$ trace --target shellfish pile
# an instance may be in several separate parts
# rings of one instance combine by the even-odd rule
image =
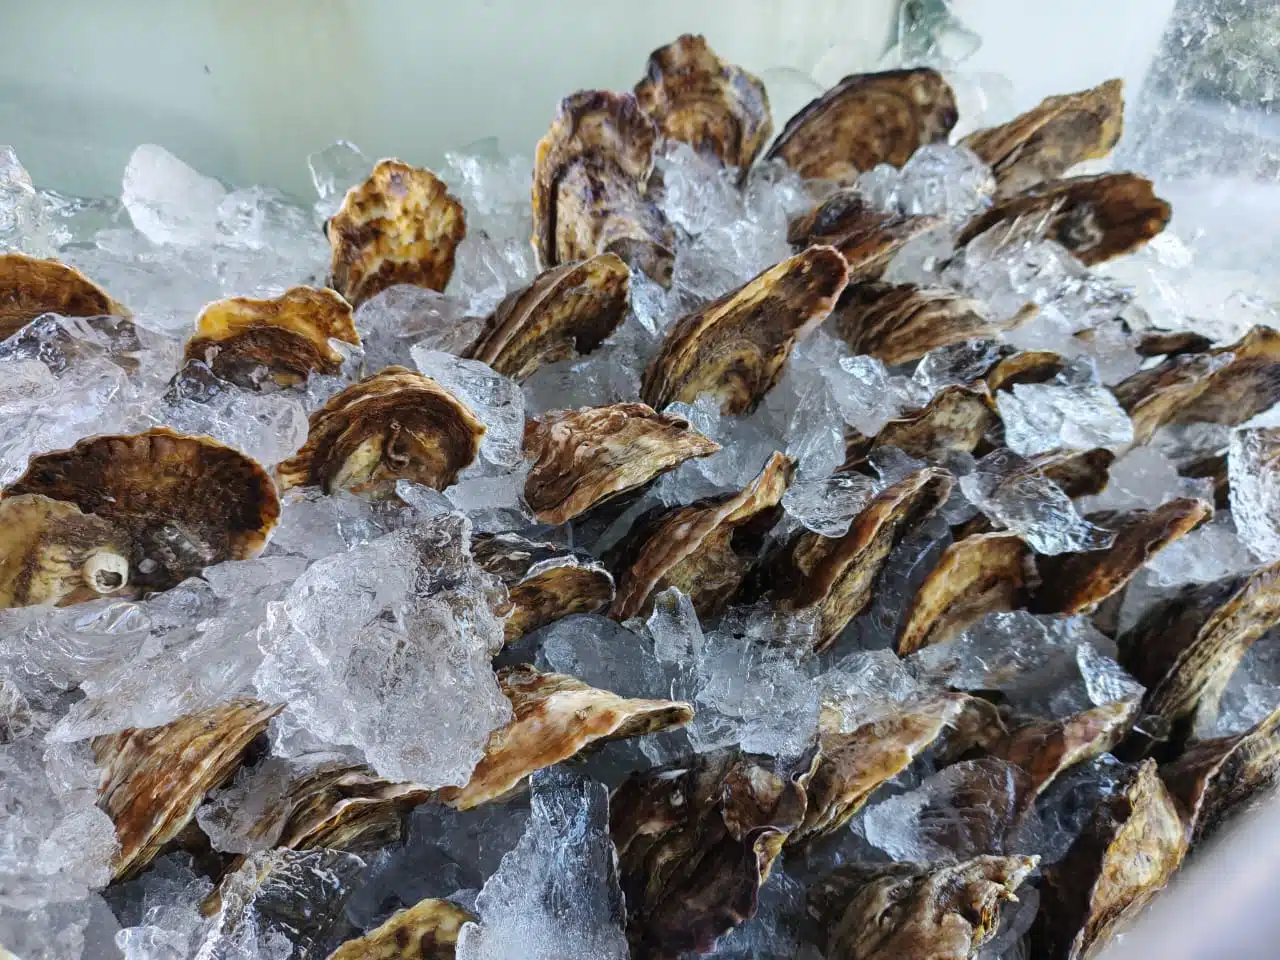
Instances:
[[[1228,816],[1271,784],[1279,768],[1280,434],[1265,418],[1280,397],[1280,333],[1262,324],[1225,339],[1208,323],[1161,330],[1101,265],[1171,249],[1170,207],[1137,172],[1077,173],[1112,152],[1124,129],[1121,82],[1049,98],[1025,114],[951,142],[959,111],[946,79],[927,67],[845,77],[775,131],[764,84],[689,34],[654,52],[633,92],[583,91],[563,99],[528,165],[479,152],[451,155],[444,174],[337,145],[311,158],[319,199],[312,211],[264,188],[231,191],[150,145],[131,158],[120,205],[36,191],[10,150],[0,155],[0,626],[0,955],[36,958],[675,958],[1093,957]]]

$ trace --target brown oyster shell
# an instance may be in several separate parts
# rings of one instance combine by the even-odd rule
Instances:
[[[574,756],[592,744],[608,740],[629,738],[681,726],[691,721],[694,712],[689,704],[664,700],[628,699],[606,690],[592,688],[576,678],[556,673],[543,673],[526,664],[502,669],[498,676],[500,686],[512,705],[514,717],[506,726],[493,732],[470,781],[463,787],[447,787],[439,791],[439,800],[462,811],[507,795],[534,772]]]
[[[1116,457],[1110,450],[1097,448],[1089,451],[1055,451],[1030,459],[1031,468],[1038,470],[1047,478],[1056,484],[1072,499],[1101,493],[1109,482],[1109,470]]]
[[[460,202],[448,192],[447,186],[432,171],[414,167],[395,159],[380,160],[367,180],[348,191],[340,209],[327,223],[326,230],[331,246],[330,286],[343,296],[354,308],[392,285],[409,284],[443,292],[452,274],[456,249],[466,234],[465,212]]]
[[[478,919],[449,900],[425,898],[412,907],[397,911],[381,925],[363,936],[347,941],[330,955],[326,960],[455,960],[458,935],[463,924]]]
[[[689,597],[701,617],[720,611],[738,591],[754,558],[754,552],[741,549],[737,539],[767,532],[777,518],[780,501],[794,473],[794,462],[775,452],[755,479],[738,493],[708,498],[687,506],[655,511],[638,521],[616,550],[617,594],[609,615],[621,621],[644,613],[652,604],[652,596],[674,585]]]
[[[792,770],[779,770],[734,748],[692,756],[687,762],[633,774],[614,791],[610,803],[610,832],[617,850],[620,877],[628,908],[628,934],[634,958],[663,958],[710,950],[716,938],[738,926],[756,913],[757,895],[788,835],[802,823],[806,808],[806,785],[812,773],[812,757]]]
[[[1038,863],[1039,857],[980,856],[955,864],[879,863],[850,863],[834,872],[810,890],[810,913],[827,932],[827,956],[833,960],[904,960],[909,957],[933,960],[970,960],[978,955],[979,948],[997,933],[1001,903],[1018,901],[1014,893]]]
[[[1227,457],[1225,452],[1197,457],[1179,468],[1179,475],[1192,479],[1206,479],[1213,482],[1213,500],[1215,508],[1221,510],[1229,509],[1230,505],[1229,494],[1230,490]]]
[[[828,315],[846,286],[847,272],[843,258],[832,247],[811,247],[759,274],[743,286],[695,312],[683,317],[673,325],[645,371],[640,398],[658,411],[671,402],[693,403],[701,393],[711,393],[720,401],[723,414],[750,413],[778,380],[795,344],[818,326]]]
[[[718,58],[701,35],[684,34],[672,43],[653,51],[647,60],[645,77],[633,89],[640,108],[652,118],[662,136],[690,144],[698,153],[716,158],[723,165],[740,169],[743,178],[773,132],[772,119],[765,86],[757,77]]]
[[[1175,356],[1187,353],[1202,353],[1212,349],[1212,341],[1207,337],[1191,331],[1170,331],[1153,329],[1143,334],[1134,348],[1139,355],[1146,357]]]
[[[908,241],[939,226],[942,218],[932,216],[887,214],[874,208],[854,188],[834,192],[808,213],[796,218],[789,224],[787,239],[797,250],[819,244],[835,247],[847,262],[849,280],[876,280],[881,276],[892,258]]]
[[[407,479],[441,491],[455,482],[459,472],[474,461],[486,428],[468,407],[434,379],[394,365],[364,379],[330,398],[321,409],[311,414],[307,441],[295,455],[277,465],[276,476],[282,490],[309,485],[321,486],[327,493],[340,488],[359,493],[382,494],[399,479]]]
[[[263,549],[279,517],[280,505],[275,487],[265,470],[249,457],[208,437],[183,435],[161,426],[139,434],[99,436],[81,440],[68,450],[32,456],[26,472],[0,494],[3,498],[35,493],[75,504],[84,512],[100,516],[128,535],[130,581],[139,586],[163,590],[217,562],[251,558]]]
[[[110,315],[130,317],[130,312],[79,271],[56,260],[35,258],[19,253],[1,253],[0,258],[0,340],[7,339],[28,323],[45,313],[55,313],[62,316],[83,317]]]
[[[884,162],[900,168],[920,146],[946,140],[959,117],[953,92],[940,73],[927,67],[848,76],[800,110],[783,128],[767,153],[767,159],[780,159],[805,178],[851,183],[858,174]]]
[[[1174,801],[1162,783],[1153,761],[1146,760],[1132,770],[1116,794],[1098,804],[1092,819],[1060,863],[1046,871],[1041,890],[1041,911],[1031,933],[1031,955],[1049,960],[1082,960],[1095,956],[1127,921],[1136,915],[1169,880],[1182,861],[1187,847],[1186,833]]]
[[[215,301],[204,308],[196,322],[196,331],[184,346],[184,361],[203,361],[220,377],[244,387],[256,388],[260,385],[253,375],[259,367],[265,368],[277,384],[286,387],[304,383],[311,372],[335,376],[340,370],[344,357],[328,343],[331,338],[357,346],[361,343],[354,325],[351,306],[340,295],[329,289],[319,290],[304,286],[292,288],[277,298],[265,299],[239,297]]]
[[[1110,173],[1057,180],[1036,186],[998,203],[969,222],[958,236],[957,246],[963,246],[994,227],[1043,234],[1067,249],[1085,265],[1092,266],[1137,249],[1164,230],[1171,216],[1171,205],[1155,195],[1151,181],[1132,173]]]
[[[571,614],[602,612],[613,600],[615,593],[613,578],[604,565],[588,554],[574,552],[556,544],[531,541],[513,533],[483,534],[473,536],[472,549],[475,560],[481,568],[501,579],[507,589],[507,606],[501,613],[505,618],[505,640],[509,644],[523,635]]]
[[[45,604],[63,605],[87,601],[125,589],[129,580],[130,538],[104,517],[82,513],[76,505],[33,494],[0,499],[0,608]]]
[[[1018,352],[1001,359],[986,375],[985,379],[988,387],[993,394],[1002,389],[1009,389],[1016,384],[1043,383],[1051,380],[1064,370],[1066,366],[1065,358],[1055,352],[1044,350],[1029,350]]]
[[[113,878],[119,880],[135,876],[192,820],[206,793],[229,777],[241,762],[243,753],[284,705],[273,706],[242,697],[184,716],[164,726],[143,729],[131,728],[93,739],[92,746],[101,775],[98,804],[114,821],[120,848],[113,866]]]
[[[1112,79],[1092,89],[1045,98],[1040,104],[1003,125],[974,132],[960,142],[979,156],[992,169],[997,181],[997,199],[1004,199],[1043,182],[1060,178],[1072,167],[1087,160],[1104,157],[1115,147],[1123,131],[1124,100],[1122,79]]]
[[[943,460],[948,452],[974,453],[991,429],[1000,422],[997,409],[987,389],[980,383],[974,386],[952,385],[941,389],[924,408],[889,421],[874,438],[850,430],[846,437],[846,458],[841,470],[861,469],[875,449],[893,447],[914,458],[935,461]]]
[[[595,506],[639,488],[691,458],[708,456],[720,450],[719,444],[694,430],[684,417],[658,413],[643,403],[620,403],[607,406],[552,412],[525,423],[524,454],[532,463],[525,487],[525,497],[540,523],[555,525],[565,523]]]
[[[466,352],[467,357],[483,361],[499,373],[521,382],[533,374],[541,365],[592,352],[617,328],[626,313],[630,283],[630,270],[616,254],[604,253],[580,262],[566,263],[543,272],[531,284],[508,295],[488,318],[475,343]]]

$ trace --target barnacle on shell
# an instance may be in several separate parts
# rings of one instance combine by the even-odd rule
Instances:
[[[35,258],[19,253],[2,253],[0,257],[0,340],[6,339],[28,323],[47,312],[72,317],[91,317],[103,315],[130,316],[130,312],[79,271],[56,260]]]
[[[53,500],[41,495],[27,494],[0,499],[0,608],[45,604],[71,604],[115,593],[129,585],[130,542],[126,533],[104,518],[83,512],[73,503]]]

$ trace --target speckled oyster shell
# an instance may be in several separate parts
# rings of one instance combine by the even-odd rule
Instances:
[[[981,947],[997,933],[1001,903],[1018,901],[1015,892],[1039,862],[1037,857],[981,856],[955,864],[881,863],[849,863],[810,889],[810,913],[827,932],[826,956],[832,960],[900,960],[904,958],[929,958],[933,960],[973,960]]]
[[[801,824],[806,811],[806,785],[813,772],[813,757],[800,762],[792,769],[780,769],[766,760],[745,755],[736,747],[693,756],[686,762],[633,774],[614,791],[610,803],[610,832],[618,853],[619,873],[628,908],[628,934],[633,956],[641,960],[709,951],[716,939],[755,915],[758,892],[790,833]]]
[[[540,523],[558,525],[567,522],[595,506],[639,488],[691,458],[708,456],[720,450],[719,444],[694,430],[684,417],[658,413],[643,403],[622,403],[605,406],[553,412],[526,423],[523,452],[532,463],[525,487],[525,497]]]
[[[100,772],[99,805],[115,822],[120,848],[113,866],[113,877],[118,880],[137,875],[192,819],[206,792],[223,782],[241,763],[243,752],[284,706],[271,706],[252,699],[235,699],[182,717],[168,725],[143,729],[131,728],[93,739],[93,749]]]
[[[870,170],[883,162],[900,168],[920,146],[946,140],[959,117],[953,91],[938,72],[927,67],[847,76],[817,99],[810,102],[789,120],[768,151],[768,159],[781,159],[805,178],[851,183],[859,172]]]
[[[573,551],[552,543],[535,542],[512,533],[475,534],[471,550],[478,565],[487,572],[496,575],[507,588],[507,603],[501,613],[505,618],[505,639],[508,644],[530,632],[571,614],[602,612],[613,600],[615,593],[613,578],[604,565],[590,555]]]
[[[275,299],[256,299],[241,297],[220,300],[206,306],[197,319],[195,334],[185,343],[184,360],[205,362],[219,377],[251,389],[260,385],[255,374],[263,367],[277,384],[288,387],[305,382],[311,373],[337,375],[344,357],[328,343],[331,338],[357,346],[361,343],[353,322],[351,305],[333,291],[296,286]]]
[[[793,347],[827,317],[846,285],[847,272],[844,260],[833,247],[811,247],[763,272],[740,288],[675,322],[645,371],[640,398],[658,411],[671,402],[693,403],[701,393],[710,393],[720,401],[723,414],[739,414],[751,412],[779,379]]]
[[[990,431],[1000,423],[999,414],[988,390],[980,383],[975,386],[953,385],[941,389],[924,408],[891,420],[872,438],[851,429],[846,436],[846,458],[841,470],[862,469],[873,452],[878,448],[893,447],[912,457],[929,461],[942,461],[949,452],[973,453]]]
[[[485,753],[465,787],[446,787],[438,792],[440,800],[462,810],[498,799],[515,790],[531,773],[570,758],[594,743],[643,735],[684,725],[694,717],[690,704],[664,700],[628,699],[606,690],[592,688],[576,678],[560,674],[541,672],[526,664],[500,670],[498,677],[501,688],[511,702],[515,716],[509,724],[491,734]]]
[[[1155,195],[1151,181],[1132,173],[1109,173],[1062,179],[1035,186],[998,203],[966,224],[956,242],[961,247],[992,228],[1040,233],[1062,245],[1084,264],[1092,266],[1137,249],[1164,230],[1171,216],[1171,205]]]
[[[1140,910],[1165,885],[1181,863],[1187,848],[1186,832],[1175,804],[1161,781],[1153,761],[1148,760],[1133,768],[1116,794],[1098,804],[1091,821],[1060,863],[1046,871],[1041,888],[1041,911],[1031,933],[1032,955],[1050,960],[1082,960],[1096,956],[1117,931]]]
[[[122,591],[129,583],[130,540],[126,533],[102,517],[82,513],[74,503],[56,501],[40,495],[29,494],[0,499],[0,608],[45,604],[69,605]]]
[[[797,249],[818,245],[828,245],[837,249],[847,262],[849,280],[876,280],[881,276],[892,258],[908,241],[939,226],[943,220],[934,216],[887,214],[872,207],[856,189],[844,189],[834,193],[808,212],[789,223],[787,240]]]
[[[103,315],[131,316],[129,311],[76,269],[51,259],[40,259],[17,253],[0,253],[0,340],[6,339],[32,320],[45,313],[74,317],[89,317]]]
[[[363,936],[346,942],[330,955],[326,960],[455,960],[458,935],[463,924],[478,919],[449,900],[426,898],[409,908],[397,911],[381,925]]]
[[[410,284],[442,292],[452,275],[456,249],[466,234],[465,212],[460,202],[448,193],[447,187],[433,172],[392,159],[381,160],[365,182],[349,190],[339,211],[327,223],[326,230],[331,247],[330,285],[355,307],[392,285]]]
[[[113,524],[130,538],[129,579],[135,586],[163,590],[217,562],[251,558],[263,549],[279,517],[280,506],[275,487],[263,468],[247,456],[208,437],[183,435],[161,426],[136,435],[100,436],[81,440],[70,449],[31,457],[27,471],[0,494],[5,498],[34,493],[70,503]]]
[[[992,169],[997,181],[997,199],[1004,199],[1043,182],[1060,178],[1072,167],[1087,160],[1104,157],[1113,149],[1123,133],[1124,101],[1122,79],[1111,79],[1091,89],[1047,98],[1034,108],[1002,125],[975,131],[960,142],[975,153]]]
[[[311,415],[307,441],[297,453],[277,466],[276,476],[282,490],[314,484],[329,492],[339,489],[378,495],[387,493],[398,479],[407,479],[441,491],[455,482],[459,472],[475,460],[486,427],[467,406],[434,379],[395,365],[366,378],[331,397],[322,408]]]
[[[725,63],[714,53],[701,35],[686,34],[671,43],[652,52],[647,61],[645,77],[633,89],[640,108],[652,118],[662,136],[689,144],[700,154],[713,157],[726,166],[738,168],[744,176],[774,130],[765,86],[758,78],[739,67]]]
[[[754,558],[758,542],[777,519],[780,501],[793,475],[794,462],[776,452],[753,481],[738,493],[707,498],[687,506],[657,510],[639,520],[610,557],[618,585],[617,594],[609,615],[620,621],[644,613],[651,605],[653,596],[673,585],[690,598],[701,617],[721,611],[740,587]]]
[[[1028,350],[1017,352],[1000,360],[986,375],[986,383],[993,394],[1002,389],[1010,389],[1017,384],[1045,383],[1052,380],[1066,369],[1066,359],[1057,353],[1045,350]]]

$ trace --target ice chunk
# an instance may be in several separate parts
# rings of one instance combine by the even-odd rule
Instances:
[[[718,401],[709,393],[698,397],[694,404],[672,403],[665,408],[665,413],[688,418],[694,430],[721,443],[721,450],[710,456],[687,461],[675,470],[661,477],[654,488],[658,496],[666,505],[683,505],[706,496],[742,489],[759,471],[762,465],[780,447],[780,442],[763,417],[735,418],[721,415]]]
[[[799,521],[806,529],[828,537],[840,537],[846,534],[852,521],[874,497],[879,485],[870,478],[859,474],[843,474],[815,480],[797,480],[790,485],[781,501],[787,514]]]
[[[717,960],[820,960],[822,954],[804,936],[809,927],[806,911],[806,890],[804,884],[783,872],[780,864],[775,863],[767,880],[758,893],[755,915],[717,940],[714,951],[708,956]]]
[[[356,309],[355,322],[363,343],[367,366],[370,371],[377,371],[389,365],[413,366],[409,349],[416,344],[422,349],[461,355],[476,340],[484,324],[483,316],[464,316],[465,305],[441,293],[412,285],[400,284],[389,287],[363,303]]]
[[[201,901],[212,892],[213,884],[194,870],[191,854],[173,853],[156,859],[142,875],[112,890],[112,902],[123,927],[116,935],[115,942],[126,960],[185,960],[197,949],[206,923],[199,910]]]
[[[573,615],[554,622],[536,633],[533,638],[541,643],[539,666],[576,677],[592,686],[630,697],[659,698],[669,696],[671,677],[664,665],[675,664],[690,645],[679,635],[677,626],[669,622],[670,616],[656,608],[647,635],[637,634],[607,617],[591,614]]]
[[[445,496],[455,509],[466,514],[477,532],[502,532],[522,529],[535,523],[535,516],[524,497],[524,493],[530,462],[523,461],[512,469],[496,468],[486,464],[463,471],[457,483],[445,490]]]
[[[1206,523],[1173,542],[1153,556],[1148,562],[1145,569],[1150,574],[1153,585],[1160,587],[1171,587],[1189,583],[1208,583],[1258,566],[1258,561],[1238,533],[1232,515],[1222,512]]]
[[[932,215],[963,221],[988,206],[995,189],[995,180],[991,170],[975,153],[963,146],[939,143],[920,146],[901,169],[883,163],[857,178],[857,189],[875,206],[887,212],[908,215]]]
[[[900,397],[894,389],[890,375],[882,362],[870,356],[843,357],[839,362],[840,368],[849,375],[842,383],[843,390],[839,400],[846,422],[865,435],[872,436],[878,433],[890,419],[897,415],[902,405]]]
[[[1280,449],[1280,428],[1258,428],[1238,431],[1232,435],[1228,455],[1228,475],[1232,516],[1241,538],[1256,557],[1267,564],[1280,558],[1280,470],[1277,466]]]
[[[481,442],[480,456],[489,463],[508,468],[516,466],[523,460],[524,400],[519,385],[509,378],[497,373],[485,363],[473,360],[465,360],[441,351],[426,349],[419,345],[412,348],[411,353],[420,372],[436,380],[471,409],[486,426],[486,433]]]
[[[1280,705],[1280,632],[1272,630],[1251,645],[1230,677],[1223,694],[1219,710],[1213,715],[1209,724],[1199,723],[1195,731],[1196,738],[1209,738],[1241,733],[1261,721]]]
[[[266,818],[268,812],[281,806],[287,797],[295,766],[285,759],[271,756],[255,767],[242,767],[237,771],[233,782],[213,791],[197,812],[197,821],[214,850],[227,853],[245,854],[267,849],[274,846],[285,824],[284,818],[279,818],[265,831],[255,830]]]
[[[46,210],[32,183],[30,176],[21,164],[12,146],[0,145],[0,251],[18,251],[34,256],[49,256],[52,252],[48,234]]]
[[[501,231],[470,226],[456,253],[455,269],[448,288],[450,295],[465,304],[469,313],[476,316],[484,316],[492,312],[507,294],[531,282],[536,274],[532,247],[528,240],[533,228],[525,219],[515,218],[512,225]]]
[[[529,157],[521,155],[502,155],[496,139],[490,138],[469,145],[456,152],[447,152],[444,157],[451,173],[448,179],[452,189],[463,203],[468,212],[488,217],[515,209],[528,210],[529,184],[533,164]]]
[[[122,199],[135,227],[154,243],[193,246],[211,245],[217,238],[219,207],[228,192],[217,181],[201,174],[162,147],[152,144],[144,144],[134,149],[124,173]]]
[[[899,705],[919,695],[922,686],[901,659],[890,649],[856,652],[844,658],[823,675],[824,703],[834,708],[840,719],[839,728],[841,732],[851,732],[889,712],[898,712]]]
[[[1196,480],[1180,476],[1175,465],[1160,449],[1150,446],[1138,446],[1131,449],[1110,466],[1108,484],[1101,494],[1080,499],[1077,505],[1082,513],[1111,510],[1124,511],[1136,509],[1151,509],[1174,499],[1185,497],[1196,497],[1212,501],[1212,480]]]
[[[373,540],[390,530],[389,503],[379,503],[355,496],[344,490],[337,490],[327,495],[321,488],[307,487],[288,491],[282,498],[281,520],[273,532],[269,550],[317,560]]]
[[[1007,445],[1014,452],[1028,456],[1064,449],[1085,450],[1101,447],[1114,447],[1130,443],[1134,440],[1132,423],[1110,390],[1098,384],[1015,384],[1011,391],[997,391],[997,404],[1004,426]]]
[[[250,187],[228,193],[218,207],[219,244],[250,251],[256,255],[256,263],[246,264],[245,269],[254,271],[250,285],[261,286],[277,283],[285,287],[304,280],[319,286],[323,284],[329,268],[330,247],[322,231],[316,229],[311,213],[280,192],[262,187]]]
[[[348,190],[368,177],[374,165],[355,144],[344,140],[340,140],[325,148],[308,155],[307,162],[313,185],[319,198],[315,206],[316,212],[322,219],[330,217],[339,209]]]
[[[1056,777],[1036,802],[1036,816],[1017,839],[1018,852],[1040,854],[1042,865],[1054,864],[1061,859],[1092,818],[1099,803],[1113,795],[1125,777],[1127,766],[1108,753],[1087,762],[1071,767]]]
[[[115,926],[109,910],[100,896],[91,894],[83,898],[44,904],[27,909],[15,909],[0,903],[0,956],[17,960],[65,960],[70,957],[91,960],[116,956],[108,952],[100,937],[109,943]]]
[[[921,358],[911,377],[932,395],[948,385],[972,383],[988,371],[999,360],[1001,353],[1001,342],[994,340],[975,339],[964,342],[936,348]]]

